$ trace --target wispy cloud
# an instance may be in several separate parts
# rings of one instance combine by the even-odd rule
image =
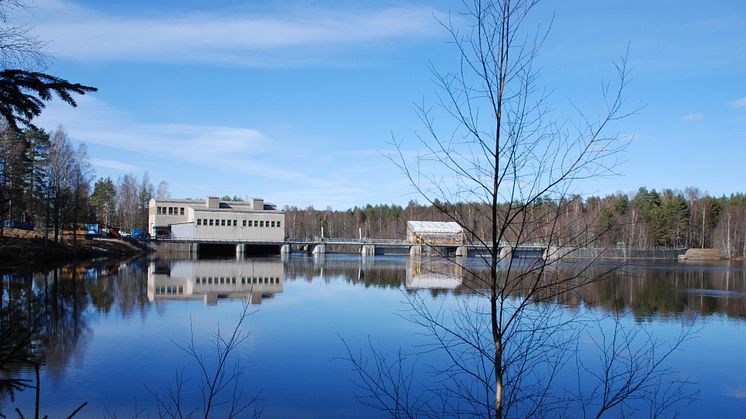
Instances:
[[[279,204],[332,206],[336,208],[346,208],[381,199],[373,196],[376,190],[391,181],[380,173],[379,165],[389,166],[385,159],[370,162],[363,169],[354,158],[335,158],[333,164],[318,163],[304,147],[275,139],[257,130],[249,128],[175,123],[146,123],[101,101],[93,96],[83,96],[78,99],[79,108],[72,108],[57,101],[51,103],[34,123],[48,129],[56,128],[59,121],[65,121],[64,128],[74,140],[88,143],[92,164],[97,167],[141,174],[146,167],[153,179],[166,179],[172,186],[181,185],[188,197],[223,190],[230,194],[261,194]],[[110,155],[121,155],[129,157],[125,163]],[[371,150],[365,149],[358,152],[363,155],[373,154]],[[184,172],[172,173],[179,168],[189,168]],[[350,155],[357,154],[355,150],[349,150]]]
[[[263,163],[268,154],[276,154],[280,152],[265,135],[258,131],[250,128],[174,123],[146,123],[134,120],[132,116],[112,107],[92,96],[83,96],[78,99],[79,107],[74,109],[54,101],[39,119],[40,126],[55,127],[54,121],[65,121],[65,128],[73,138],[88,143],[173,161],[194,164],[215,169],[224,169],[244,174],[257,175],[279,179],[307,179],[304,175]]]
[[[704,113],[699,112],[701,113],[690,113],[682,117],[681,120],[682,121],[686,123],[698,121],[703,119],[704,117]]]
[[[104,159],[96,158],[90,158],[90,162],[92,166],[97,167],[119,170],[126,172],[141,172],[144,170],[137,166],[127,163],[121,161]]]
[[[435,9],[418,6],[404,6],[373,9],[361,8],[352,10],[296,8],[289,10],[279,10],[271,14],[262,14],[232,11],[163,16],[139,17],[109,15],[62,0],[43,0],[37,2],[35,20],[36,31],[42,39],[52,40],[49,46],[51,54],[60,57],[96,61],[215,62],[245,65],[295,65],[322,61],[337,51],[364,46],[373,42],[417,38],[438,33],[438,27],[433,15],[438,13]]]
[[[744,98],[737,99],[733,101],[729,102],[732,107],[741,108],[746,108],[746,97],[742,97]]]

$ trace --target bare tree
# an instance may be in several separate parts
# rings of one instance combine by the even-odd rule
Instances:
[[[158,409],[158,416],[164,418],[187,418],[197,416],[205,418],[216,417],[232,418],[241,417],[259,417],[262,411],[258,394],[249,397],[245,396],[239,381],[245,371],[238,361],[233,358],[238,348],[251,335],[243,329],[246,319],[252,314],[248,300],[244,301],[242,310],[234,328],[226,335],[218,328],[213,337],[214,351],[213,357],[205,356],[199,349],[195,341],[193,328],[191,328],[191,339],[186,345],[176,344],[179,348],[190,357],[197,369],[199,388],[202,399],[201,409],[195,409],[188,406],[183,399],[184,388],[188,381],[183,371],[177,371],[174,385],[163,396],[149,389],[155,398]]]
[[[170,197],[169,186],[168,182],[164,181],[160,181],[158,185],[156,195],[157,198],[162,199],[168,198]]]
[[[418,137],[423,151],[415,161],[409,158],[402,141],[394,140],[399,154],[392,157],[418,194],[466,232],[468,244],[480,251],[481,265],[462,264],[477,298],[461,300],[458,310],[432,309],[419,295],[408,295],[411,319],[433,338],[433,349],[444,353],[449,365],[436,369],[438,402],[431,410],[448,416],[529,417],[556,414],[578,414],[577,398],[555,390],[558,377],[566,371],[577,337],[583,333],[583,320],[579,314],[569,315],[557,305],[558,300],[587,284],[608,278],[620,265],[599,269],[592,268],[600,254],[578,265],[567,262],[574,253],[600,241],[593,222],[570,214],[577,213],[576,189],[580,181],[614,174],[618,156],[627,143],[611,131],[614,122],[629,115],[622,94],[629,80],[625,56],[616,66],[617,82],[602,85],[602,109],[594,118],[578,111],[578,121],[551,121],[548,97],[539,85],[535,59],[548,30],[527,31],[523,28],[537,4],[537,0],[474,0],[466,2],[466,26],[461,25],[464,19],[441,21],[459,54],[458,68],[449,74],[432,69],[439,93],[436,106],[419,105],[418,112],[426,133]],[[523,260],[511,257],[514,250],[536,242],[546,247],[544,259]],[[624,401],[639,393],[634,390],[652,374],[636,374],[621,394]],[[660,363],[638,366],[656,369]],[[403,400],[394,393],[390,400]]]

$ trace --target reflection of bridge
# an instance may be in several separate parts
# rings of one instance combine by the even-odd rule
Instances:
[[[179,253],[189,253],[194,255],[220,248],[223,254],[235,252],[236,256],[260,253],[278,253],[287,254],[297,252],[312,254],[324,254],[332,251],[340,253],[358,253],[364,256],[403,255],[416,256],[424,254],[436,254],[459,257],[489,255],[491,251],[489,245],[444,243],[424,244],[396,239],[385,239],[321,238],[311,239],[290,239],[280,242],[261,242],[214,240],[191,241],[187,240],[160,240],[151,242],[151,246],[160,251],[173,251]],[[517,246],[502,242],[498,247],[499,258],[550,258],[555,254],[557,249],[542,243],[522,243]]]

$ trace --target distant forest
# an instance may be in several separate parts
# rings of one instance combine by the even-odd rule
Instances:
[[[590,197],[572,196],[561,203],[561,212],[557,212],[557,202],[545,201],[534,203],[530,216],[538,220],[549,215],[559,214],[557,231],[563,232],[555,238],[562,244],[580,243],[593,241],[601,246],[618,245],[641,248],[658,247],[717,248],[728,258],[746,256],[746,195],[741,193],[728,196],[713,197],[695,188],[688,188],[683,191],[665,189],[661,191],[649,190],[643,187],[633,194],[618,193],[603,197]],[[325,237],[405,238],[407,220],[434,221],[450,221],[448,216],[435,207],[440,207],[460,214],[467,224],[483,237],[489,237],[486,219],[475,215],[487,213],[486,208],[477,204],[449,204],[435,201],[433,205],[423,205],[411,200],[406,207],[395,205],[368,205],[342,211],[289,207],[284,207],[288,236],[300,238],[319,237],[323,226]],[[535,240],[543,239],[537,229]]]
[[[46,231],[53,240],[58,240],[63,231],[90,222],[127,229],[147,226],[147,202],[154,196],[169,197],[168,185],[165,181],[153,186],[146,172],[141,179],[131,173],[115,178],[95,178],[84,144],[74,150],[63,128],[48,132],[33,127],[21,131],[7,130],[0,132],[0,215],[3,219],[32,223],[38,231]],[[641,188],[634,194],[618,193],[603,197],[571,196],[561,202],[548,200],[533,203],[529,214],[539,225],[549,219],[559,225],[562,234],[554,238],[564,244],[593,240],[600,245],[620,245],[645,248],[659,246],[671,247],[718,248],[726,258],[746,256],[746,197],[743,193],[714,197],[693,187],[681,191],[666,189],[659,191]],[[476,215],[487,213],[486,208],[477,204],[436,202],[426,206],[411,200],[407,206],[393,205],[367,205],[344,210],[284,207],[288,236],[296,238],[320,237],[323,226],[325,237],[359,237],[402,239],[406,236],[406,222],[410,220],[433,221],[448,221],[449,217],[436,207],[459,213],[467,225],[483,237],[488,237],[485,219]],[[237,197],[223,196],[222,200],[241,200]],[[542,240],[540,229],[536,229],[537,240]]]

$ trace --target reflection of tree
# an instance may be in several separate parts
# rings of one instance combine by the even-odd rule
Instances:
[[[19,383],[26,370],[37,369],[43,364],[52,377],[59,379],[62,375],[72,356],[80,352],[91,333],[84,315],[88,302],[83,281],[74,271],[70,278],[63,279],[60,268],[46,274],[7,276],[2,279],[2,308],[0,312],[0,332],[4,338],[0,358],[7,362],[1,364],[6,382]],[[38,408],[38,374],[37,376],[37,412]],[[10,390],[7,386],[2,390]]]
[[[636,270],[628,272],[618,272],[610,279],[578,290],[578,294],[590,306],[598,305],[610,311],[616,311],[629,308],[638,320],[646,320],[656,316],[677,316],[689,312],[705,315],[720,313],[739,318],[746,318],[746,274],[743,270],[719,269],[710,269],[703,267],[697,269],[669,269]]]
[[[86,286],[93,305],[98,311],[107,313],[115,306],[123,317],[128,317],[135,312],[139,312],[143,317],[147,313],[146,309],[148,305],[147,294],[147,262],[141,258],[120,263],[112,263],[88,268],[97,271],[96,279],[88,282]]]
[[[109,262],[98,265],[70,265],[44,273],[17,275],[4,275],[0,284],[0,371],[0,392],[13,396],[12,390],[23,390],[33,386],[33,380],[25,379],[34,368],[42,367],[55,380],[60,381],[73,356],[81,356],[92,333],[87,321],[87,313],[91,306],[100,312],[108,312],[116,306],[125,317],[136,311],[146,314],[147,299],[143,297],[146,293],[146,275],[142,262],[134,262],[124,265]]]
[[[574,291],[566,293],[550,289],[537,293],[536,301],[557,293],[556,301],[568,307],[578,307],[581,303],[591,307],[598,307],[613,314],[630,309],[639,321],[658,315],[675,316],[689,311],[705,315],[721,313],[740,318],[746,318],[746,272],[742,269],[715,269],[707,267],[689,267],[683,269],[677,265],[667,269],[651,266],[655,269],[645,268],[611,272],[608,279],[589,284],[581,284],[576,281],[563,284]],[[364,261],[356,258],[343,258],[326,257],[322,263],[311,258],[294,258],[285,266],[286,278],[292,280],[303,279],[307,281],[334,278],[366,286],[398,288],[406,284],[407,272],[426,273],[430,271],[442,273],[450,272],[447,268],[437,265],[428,265],[423,261],[423,265],[412,267],[407,260],[381,259]],[[434,296],[445,294],[466,295],[479,292],[484,282],[475,275],[461,275],[462,285],[454,289],[429,289],[429,293]],[[562,266],[557,266],[556,275],[572,276],[572,272],[564,272]],[[480,267],[467,266],[475,274],[480,273]],[[459,267],[453,263],[454,269]]]

